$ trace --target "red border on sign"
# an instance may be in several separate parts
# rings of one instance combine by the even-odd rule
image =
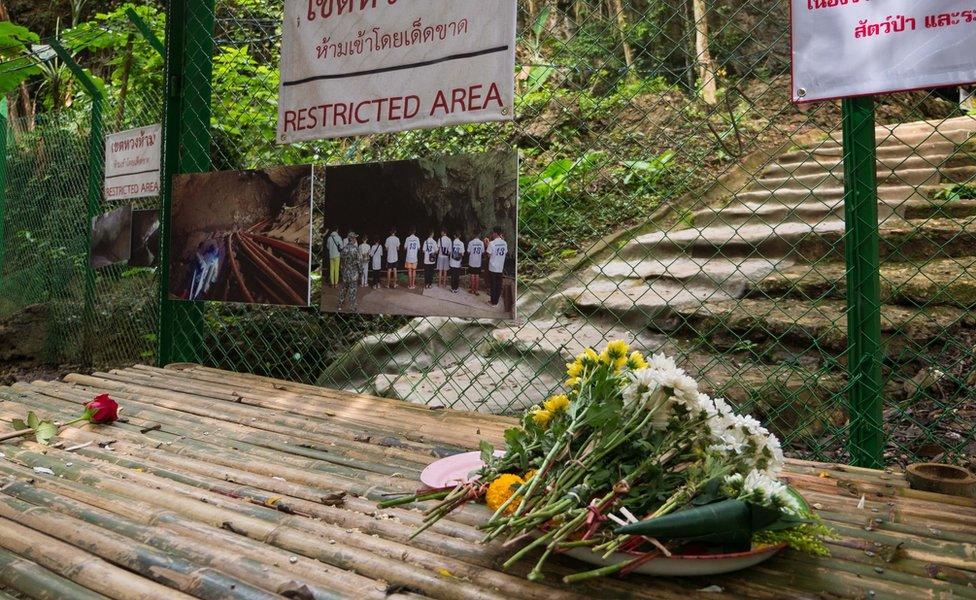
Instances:
[[[850,98],[857,98],[885,94],[936,89],[942,87],[952,87],[976,83],[976,80],[966,80],[954,83],[950,82],[910,88],[902,88],[858,94],[809,99],[798,99],[794,96],[795,92],[795,53],[794,46],[795,16],[793,8],[794,0],[789,0],[790,20],[789,52],[791,61],[790,82],[792,103],[799,105],[840,100]]]

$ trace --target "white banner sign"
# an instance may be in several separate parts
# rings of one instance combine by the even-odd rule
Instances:
[[[161,125],[154,125],[107,135],[105,142],[105,165],[104,198],[108,200],[121,200],[144,197],[158,196],[160,189]]]
[[[968,0],[792,0],[793,100],[803,102],[963,84],[976,81],[976,2]]]
[[[285,0],[278,129],[278,141],[282,143],[466,123],[505,120],[513,118],[516,9],[516,0]]]

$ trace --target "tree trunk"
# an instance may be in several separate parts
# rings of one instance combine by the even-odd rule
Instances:
[[[698,66],[698,86],[701,90],[702,97],[706,103],[714,105],[717,101],[717,83],[715,67],[711,57],[709,46],[709,35],[707,21],[707,9],[704,0],[692,0],[695,25],[697,62]]]
[[[627,39],[627,34],[628,22],[622,0],[607,0],[608,4],[608,10],[612,17],[615,13],[617,27],[623,50],[625,62],[628,72],[628,77],[632,77],[634,62],[633,51]]]

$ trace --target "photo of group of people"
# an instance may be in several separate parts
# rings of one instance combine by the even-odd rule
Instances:
[[[308,306],[311,295],[313,202],[322,215],[323,244],[321,309],[328,312],[497,319],[514,319],[516,312],[518,158],[514,150],[490,153],[341,166],[315,170],[311,166],[279,167],[250,171],[189,174],[174,177],[171,232],[170,297],[179,300]]]
[[[129,206],[123,206],[93,217],[91,227],[91,239],[90,264],[93,269],[101,269],[115,264],[126,263],[131,267],[155,267],[158,263],[160,244],[159,230],[160,226],[159,212],[154,209],[133,209]]]
[[[334,312],[512,319],[516,313],[517,154],[506,152],[334,167],[326,169],[325,243],[327,280],[322,293],[322,310]]]

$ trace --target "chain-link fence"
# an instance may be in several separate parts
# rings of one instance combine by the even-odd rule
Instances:
[[[183,360],[468,410],[512,412],[539,401],[561,387],[566,362],[585,348],[621,338],[646,351],[672,354],[709,389],[769,422],[795,456],[850,461],[870,420],[852,423],[848,399],[863,396],[865,380],[848,376],[848,281],[854,248],[845,221],[845,170],[840,103],[796,107],[790,103],[788,4],[754,0],[541,0],[520,2],[516,121],[284,146],[274,143],[282,1],[171,1],[168,7],[169,72],[164,80],[158,67],[139,74],[147,94],[137,110],[125,110],[127,124],[149,124],[165,115],[170,172],[243,169],[286,163],[341,164],[517,147],[522,155],[518,323],[322,314],[316,310],[155,301],[156,274],[114,268],[96,273],[95,345],[84,345],[85,210],[86,118],[83,107],[49,117],[9,141],[3,275],[3,315],[35,305],[52,311],[51,358],[80,361],[86,349],[97,367],[152,360],[158,334],[164,361]],[[888,463],[921,460],[972,461],[976,450],[974,371],[976,262],[972,216],[976,214],[976,124],[959,89],[889,95],[877,99],[877,207],[880,232],[884,460]],[[318,230],[313,240],[313,271],[319,271],[323,249]],[[161,9],[142,12],[155,27],[162,27]],[[320,229],[322,198],[318,197],[313,222]],[[105,84],[116,103],[120,80]]]

